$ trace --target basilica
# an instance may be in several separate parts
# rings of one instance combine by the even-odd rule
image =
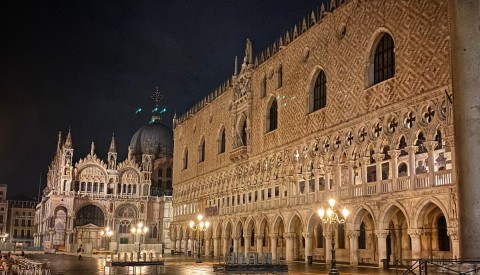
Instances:
[[[230,252],[268,252],[287,261],[311,259],[328,262],[332,259],[331,246],[335,244],[337,261],[352,264],[380,264],[383,259],[392,263],[406,259],[455,257],[459,255],[457,200],[457,187],[452,110],[452,7],[448,0],[328,0],[265,49],[253,54],[253,41],[247,40],[243,61],[232,70],[232,76],[187,112],[174,120],[173,221],[169,228],[173,250],[180,252],[195,251],[194,241],[201,237],[201,254],[220,256]],[[342,207],[351,213],[344,222],[329,224],[320,218],[318,209],[327,207],[331,197],[338,203],[332,213],[340,213]],[[202,234],[188,226],[200,214],[212,224]]]
[[[172,195],[173,134],[171,129],[161,123],[160,113],[156,107],[149,124],[139,129],[132,137],[128,151],[128,158],[117,163],[117,151],[114,136],[111,141],[106,162],[96,155],[94,143],[92,142],[90,153],[76,162],[73,161],[74,151],[71,132],[64,138],[59,134],[56,154],[49,167],[47,178],[47,185],[43,192],[42,200],[37,206],[35,213],[35,223],[37,230],[34,239],[35,246],[43,246],[46,252],[55,252],[59,251],[74,252],[81,246],[86,253],[100,253],[104,251],[130,252],[139,250],[159,252],[170,247],[169,228],[172,217]],[[139,234],[132,234],[130,229],[140,226],[148,229]]]

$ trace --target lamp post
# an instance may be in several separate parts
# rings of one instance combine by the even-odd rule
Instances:
[[[100,231],[101,239],[102,237],[102,242],[106,242],[105,241],[105,237],[106,239],[107,237],[109,242],[111,237],[113,234],[113,230],[112,232],[108,226],[105,229]],[[103,245],[104,249],[105,247],[108,251],[109,247],[104,243]]]
[[[134,236],[139,236],[138,252],[140,255],[141,249],[141,245],[143,236],[148,232],[149,228],[146,226],[144,226],[142,222],[139,222],[136,227],[134,226],[132,227],[131,232]]]
[[[192,230],[197,231],[198,229],[198,251],[197,255],[196,263],[202,263],[201,256],[201,244],[202,246],[201,239],[201,232],[205,232],[208,228],[210,226],[210,222],[208,221],[202,221],[203,219],[203,215],[199,214],[197,218],[198,222],[196,222],[192,220],[190,221],[189,225]]]
[[[334,209],[336,202],[334,198],[330,198],[328,201],[329,206],[326,210],[322,207],[318,210],[318,214],[320,217],[321,222],[325,224],[329,224],[332,232],[331,249],[332,254],[331,265],[329,272],[330,275],[335,275],[339,273],[336,267],[335,250],[334,229],[337,224],[344,224],[349,214],[349,209],[343,208],[342,212],[343,218],[339,218],[338,214],[336,213]]]

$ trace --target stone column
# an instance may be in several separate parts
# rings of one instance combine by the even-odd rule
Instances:
[[[269,234],[271,247],[272,259],[275,263],[275,261],[277,257],[277,242],[278,234]]]
[[[336,164],[335,167],[335,182],[337,193],[337,198],[341,198],[340,197],[342,182],[342,175],[341,177],[342,171],[342,164]]]
[[[209,256],[210,255],[210,251],[211,237],[212,236],[208,235],[205,238],[205,245],[204,254],[205,256]]]
[[[182,240],[183,246],[183,250],[185,253],[186,256],[188,249],[188,239],[187,237],[183,237]]]
[[[426,141],[428,142],[424,142],[424,144],[427,150],[428,156],[428,166],[429,182],[429,186],[434,186],[436,185],[435,178],[434,169],[435,163],[434,152],[436,145],[437,147],[437,142],[435,141]]]
[[[373,157],[375,159],[376,173],[376,192],[377,194],[382,193],[381,187],[382,177],[382,167],[381,162],[384,158],[385,157],[384,154],[374,154]]]
[[[244,243],[245,243],[244,247],[244,251],[245,255],[250,252],[250,245],[251,239],[251,235],[244,235]]]
[[[355,266],[359,265],[358,264],[358,238],[361,232],[352,230],[348,232],[348,236],[350,241],[350,265]]]
[[[301,233],[305,239],[305,262],[308,262],[308,256],[313,256],[313,244],[312,240],[313,234],[308,232]]]
[[[286,261],[289,262],[294,260],[294,243],[296,236],[296,234],[294,233],[284,233],[284,237],[286,241]]]
[[[417,259],[421,258],[421,240],[422,230],[420,229],[409,229],[408,228],[407,233],[411,238],[412,244],[412,259]]]
[[[66,232],[65,247],[66,251],[69,252],[73,252],[73,250],[71,248],[71,240],[70,242],[73,232],[71,230],[67,230]]]
[[[413,190],[415,187],[416,162],[415,158],[415,154],[418,150],[418,147],[416,146],[408,146],[405,148],[408,153],[409,159],[409,163],[408,167],[410,179],[410,184],[409,189]]]
[[[332,232],[328,232],[324,230],[325,243],[325,258],[326,264],[329,264],[332,259],[331,247],[332,245]]]
[[[325,190],[331,191],[332,189],[332,187],[330,183],[332,175],[331,174],[332,170],[332,166],[328,165],[325,165]]]
[[[450,238],[452,245],[451,249],[452,253],[452,258],[459,258],[460,254],[459,246],[458,229],[456,228],[448,228],[447,231],[447,233]]]
[[[216,257],[220,256],[219,251],[219,239],[220,239],[218,235],[214,235],[213,238],[213,242],[214,256]]]
[[[401,151],[399,150],[391,150],[387,152],[391,157],[391,161],[392,181],[392,191],[397,191],[398,189],[398,158],[401,153]]]
[[[480,70],[480,12],[480,2],[473,0],[468,1],[456,0],[453,4],[453,13],[452,32],[452,58],[453,62],[452,75],[454,106],[454,131],[457,154],[457,160],[456,167],[461,168],[456,171],[461,188],[459,188],[459,221],[461,225],[459,232],[460,248],[460,258],[480,258],[480,250],[477,246],[480,242],[480,235],[478,231],[480,224],[480,202],[479,198],[480,188],[478,181],[480,177],[480,167],[474,157],[480,155],[480,141],[478,133],[480,133],[480,78],[478,74]]]
[[[260,255],[263,251],[263,244],[264,234],[257,234],[255,235],[256,241],[256,250]]]
[[[234,253],[238,253],[239,251],[239,247],[240,235],[237,235],[233,236],[233,251]]]
[[[387,259],[387,250],[386,239],[389,234],[389,230],[375,230],[375,233],[377,237],[378,249],[377,249],[379,257],[379,267],[383,266],[382,265],[381,259]]]
[[[361,172],[363,188],[363,195],[366,195],[367,191],[367,181],[368,183],[367,174],[367,167],[370,162],[370,161],[369,157],[363,157],[360,161],[362,165],[361,166]]]
[[[224,236],[223,239],[223,247],[222,251],[224,256],[228,254],[229,250],[229,246],[230,236]]]

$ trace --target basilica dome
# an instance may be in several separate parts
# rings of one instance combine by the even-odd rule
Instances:
[[[173,156],[173,133],[172,129],[164,125],[159,122],[154,123],[150,123],[149,125],[141,127],[133,136],[130,143],[130,147],[133,155],[140,156],[143,154],[154,154],[158,157],[168,155]]]

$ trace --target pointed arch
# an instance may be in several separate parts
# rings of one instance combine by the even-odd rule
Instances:
[[[226,150],[226,138],[225,127],[222,125],[219,132],[218,137],[218,154],[221,154],[225,152]]]
[[[205,144],[205,139],[203,135],[202,136],[198,145],[198,162],[201,163],[205,161],[205,153],[206,155],[205,149],[206,151]]]
[[[395,45],[392,33],[390,30],[382,27],[375,31],[370,42],[370,50],[367,57],[367,65],[365,73],[365,85],[367,88],[374,85],[391,78],[395,75]]]
[[[384,206],[381,212],[380,211],[378,226],[380,227],[377,229],[387,229],[389,228],[389,224],[393,217],[394,216],[398,213],[402,213],[405,218],[405,220],[407,224],[407,228],[410,228],[410,219],[405,208],[399,203],[397,202],[391,202]]]
[[[269,104],[267,105],[266,114],[266,132],[270,132],[276,130],[278,126],[278,104],[277,99],[278,98],[274,97],[269,101]]]
[[[188,148],[185,146],[182,159],[182,169],[184,170],[188,168]]]

